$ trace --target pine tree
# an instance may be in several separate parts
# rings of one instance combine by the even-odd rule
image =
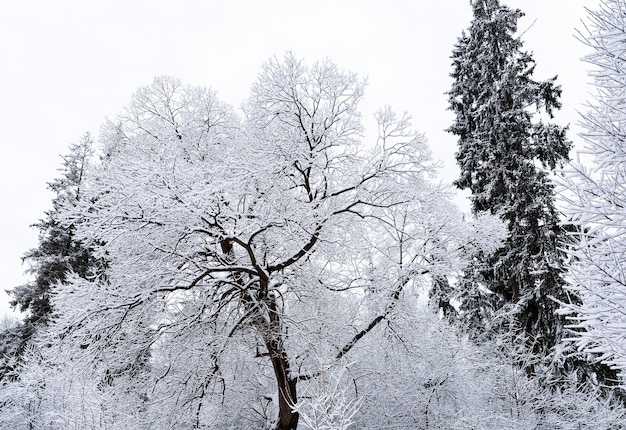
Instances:
[[[468,269],[460,283],[462,310],[474,332],[490,335],[508,332],[520,343],[522,352],[529,352],[545,357],[560,339],[563,323],[555,314],[557,306],[552,297],[564,299],[564,255],[559,249],[559,242],[564,235],[555,206],[554,187],[549,175],[559,165],[567,161],[571,144],[566,137],[566,128],[535,119],[535,114],[552,119],[554,110],[561,108],[559,100],[561,89],[555,83],[555,78],[544,81],[533,81],[535,63],[530,53],[523,51],[523,42],[516,36],[518,20],[524,13],[499,4],[499,0],[473,0],[472,5],[474,17],[468,32],[461,36],[452,53],[454,82],[449,94],[449,105],[457,117],[448,131],[457,136],[459,148],[456,158],[462,174],[454,183],[459,189],[470,189],[472,209],[475,214],[485,211],[498,215],[507,223],[509,235],[504,246],[492,255],[477,255],[472,268]],[[532,372],[534,366],[526,364],[526,369]]]
[[[75,206],[81,197],[81,188],[90,157],[93,155],[91,134],[86,133],[77,144],[73,144],[68,155],[63,157],[61,176],[48,184],[48,188],[56,194],[52,202],[52,209],[46,212],[46,217],[33,225],[39,229],[39,246],[25,253],[23,260],[31,263],[30,273],[34,275],[33,281],[6,291],[13,297],[10,305],[27,314],[21,323],[1,333],[4,355],[0,372],[0,378],[12,370],[34,333],[47,325],[53,311],[50,299],[51,288],[55,283],[64,282],[68,274],[72,272],[86,278],[103,269],[104,263],[93,256],[89,248],[73,238],[74,228],[61,224],[57,216],[63,206],[69,205]]]

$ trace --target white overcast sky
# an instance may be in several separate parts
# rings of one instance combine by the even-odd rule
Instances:
[[[87,130],[97,136],[102,120],[115,117],[138,87],[149,84],[155,75],[173,75],[186,83],[214,88],[223,101],[239,107],[256,77],[261,64],[271,56],[282,56],[288,49],[309,62],[328,57],[341,67],[368,77],[369,84],[361,111],[368,122],[374,110],[386,104],[412,114],[415,128],[425,133],[436,157],[446,163],[441,177],[450,182],[458,173],[453,158],[456,140],[444,132],[452,120],[444,93],[450,86],[450,52],[457,38],[471,21],[470,0],[306,0],[89,0],[15,0],[0,3],[0,176],[0,317],[8,311],[8,298],[2,290],[24,283],[26,266],[21,264],[22,253],[37,245],[37,230],[28,226],[44,216],[52,197],[45,184],[57,176],[61,154]],[[502,0],[507,5],[522,9],[527,15],[520,23],[526,50],[533,51],[537,62],[535,79],[545,79],[558,74],[563,90],[563,109],[556,121],[573,126],[569,137],[577,143],[577,113],[589,96],[587,65],[579,60],[588,50],[573,37],[585,15],[584,6],[595,7],[598,0]]]

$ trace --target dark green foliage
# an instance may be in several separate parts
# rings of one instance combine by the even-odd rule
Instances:
[[[0,331],[0,381],[7,375],[15,369],[16,364],[16,360],[20,351],[19,350],[22,344],[22,323],[13,323],[11,324],[7,324]]]
[[[467,34],[461,36],[452,54],[454,83],[449,93],[450,108],[457,117],[448,131],[458,136],[459,149],[456,158],[462,173],[455,186],[471,191],[472,210],[476,213],[487,211],[500,216],[507,223],[509,235],[503,247],[492,255],[476,256],[473,267],[468,270],[460,284],[463,314],[470,319],[473,332],[490,335],[507,332],[522,340],[526,350],[545,357],[561,338],[562,322],[554,313],[558,306],[551,298],[566,299],[563,290],[564,256],[559,247],[559,241],[564,236],[554,204],[554,187],[549,175],[557,166],[567,161],[571,144],[566,138],[566,128],[535,120],[537,114],[552,118],[553,111],[559,109],[561,89],[555,83],[555,78],[541,82],[533,80],[534,62],[531,54],[522,51],[522,41],[516,37],[517,21],[523,12],[500,5],[498,0],[477,0],[472,3],[474,18]]]

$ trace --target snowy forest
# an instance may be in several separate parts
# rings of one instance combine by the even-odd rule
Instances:
[[[40,243],[22,257],[30,264],[31,282],[6,288],[22,320],[5,320],[0,328],[0,428],[22,430],[90,429],[443,430],[572,429],[617,430],[626,428],[626,58],[626,0],[604,0],[584,17],[578,34],[596,91],[586,105],[579,107],[584,134],[570,137],[567,126],[554,123],[554,113],[561,108],[559,79],[536,80],[533,54],[526,51],[516,24],[523,13],[496,0],[471,0],[473,18],[450,51],[449,109],[455,116],[447,131],[457,139],[456,160],[462,174],[450,185],[438,179],[439,165],[410,115],[386,106],[375,112],[375,129],[366,128],[359,104],[365,92],[365,79],[330,60],[308,61],[290,52],[266,60],[240,109],[221,102],[213,90],[187,85],[174,77],[160,76],[137,90],[117,117],[105,121],[97,137],[85,132],[63,157],[58,177],[47,185],[54,194],[51,208],[36,224]],[[452,203],[455,189],[468,192],[471,213],[464,213]]]

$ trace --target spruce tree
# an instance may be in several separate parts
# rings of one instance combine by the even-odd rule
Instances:
[[[456,158],[462,174],[454,183],[458,188],[471,190],[472,211],[476,214],[485,211],[499,215],[507,224],[509,234],[504,246],[492,255],[478,255],[460,283],[462,312],[473,332],[490,336],[507,333],[520,343],[518,352],[548,356],[561,337],[563,322],[555,313],[558,307],[553,298],[564,300],[564,256],[559,247],[559,242],[564,236],[555,206],[554,186],[549,174],[559,165],[567,161],[571,144],[566,137],[566,128],[536,118],[552,119],[554,111],[561,107],[559,100],[561,89],[555,83],[556,78],[537,82],[533,78],[535,63],[531,54],[523,50],[523,42],[516,36],[518,19],[524,14],[500,4],[499,0],[473,0],[473,18],[469,30],[460,37],[452,53],[454,82],[449,94],[449,104],[456,117],[448,131],[459,137]],[[526,369],[532,372],[534,367],[526,363]]]
[[[62,224],[57,216],[63,206],[70,205],[74,207],[81,198],[81,187],[84,183],[84,176],[89,160],[93,155],[91,134],[86,133],[77,144],[73,144],[68,155],[63,157],[60,177],[48,183],[48,187],[55,195],[52,204],[52,209],[46,212],[46,217],[32,226],[39,229],[39,246],[25,253],[23,260],[31,264],[30,273],[35,276],[32,281],[7,291],[12,297],[11,306],[26,314],[22,322],[0,333],[0,347],[4,353],[0,360],[0,379],[13,369],[23,351],[35,332],[48,325],[53,310],[50,299],[50,294],[53,284],[64,282],[68,273],[73,272],[85,278],[102,271],[104,263],[93,256],[89,248],[74,238],[74,227]]]

